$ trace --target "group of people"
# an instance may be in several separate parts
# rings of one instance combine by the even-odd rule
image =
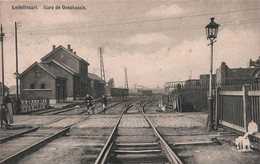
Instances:
[[[6,92],[3,98],[2,103],[0,108],[1,110],[1,127],[2,129],[5,121],[5,126],[8,127],[9,125],[10,124],[14,122],[13,115],[13,111],[10,97],[9,96],[9,92]]]
[[[92,114],[94,114],[94,113],[93,98],[89,95],[87,93],[85,100],[85,104],[87,108],[88,111],[89,109],[92,110]],[[102,111],[105,115],[105,111],[107,106],[107,100],[105,96],[106,95],[102,95],[101,101],[101,105]],[[89,114],[89,111],[88,112]]]

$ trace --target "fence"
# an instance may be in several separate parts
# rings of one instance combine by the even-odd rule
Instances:
[[[47,99],[44,99],[40,100],[21,100],[21,112],[19,113],[28,113],[34,111],[42,110],[44,109],[48,109],[50,107],[49,100]]]
[[[207,99],[208,91],[208,87],[207,85],[201,86],[196,85],[187,87],[181,87],[175,90],[167,96],[164,96],[163,99],[164,104],[172,106],[174,106],[177,111],[182,112],[201,111],[207,111],[208,107],[207,103],[208,97]]]
[[[233,86],[229,86],[220,88],[220,87],[216,88],[216,97],[215,120],[215,124],[217,128],[219,124],[220,124],[241,132],[245,132],[247,131],[248,123],[252,121],[252,120],[257,123],[258,127],[260,126],[260,114],[259,109],[260,99],[260,95],[259,84],[255,84],[253,85]],[[260,133],[259,132],[254,136],[259,139],[260,139]]]

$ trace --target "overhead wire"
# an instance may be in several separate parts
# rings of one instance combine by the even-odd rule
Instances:
[[[162,21],[174,19],[180,19],[196,17],[211,15],[225,14],[229,13],[240,12],[248,11],[259,10],[260,12],[260,8],[252,8],[248,9],[234,10],[230,11],[218,12],[213,13],[195,14],[191,15],[174,17],[162,18],[156,18],[150,19],[136,20],[125,22],[121,22],[105,24],[94,25],[84,26],[77,26],[79,27],[73,26],[75,27],[58,28],[44,29],[26,31],[22,31],[19,33],[32,33],[36,32],[53,31],[72,30],[77,29],[88,28],[101,27],[112,26],[123,25],[139,23],[145,23],[149,22]],[[12,34],[14,33],[10,33],[8,34]]]
[[[137,29],[131,30],[116,30],[95,31],[90,31],[86,32],[82,31],[74,31],[73,34],[86,34],[90,35],[95,34],[101,34],[99,33],[106,34],[118,34],[125,33],[125,34],[129,33],[150,32],[156,32],[169,31],[186,30],[202,29],[203,25],[199,24],[201,25],[185,26],[178,26],[180,27],[174,26],[154,28]],[[245,20],[237,22],[237,21],[228,22],[221,24],[222,27],[234,25],[244,24],[255,23],[259,23],[260,21],[260,19],[253,19],[251,20]],[[42,31],[35,31],[34,33],[30,33],[34,35],[39,34],[49,34],[52,32]],[[56,34],[58,33],[56,32],[55,32]],[[63,31],[62,33],[64,33]],[[38,33],[35,33],[36,32]]]

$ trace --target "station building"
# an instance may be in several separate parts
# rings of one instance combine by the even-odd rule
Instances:
[[[54,46],[51,52],[46,55],[42,58],[40,63],[36,62],[33,64],[23,72],[19,75],[20,83],[20,91],[21,99],[49,99],[51,104],[75,100],[84,98],[87,93],[91,92],[91,94],[95,94],[92,88],[96,88],[102,90],[102,86],[104,87],[105,82],[102,81],[96,77],[93,80],[92,73],[90,79],[89,76],[88,69],[89,63],[80,57],[72,50],[69,44],[67,48],[60,45],[59,47]],[[99,94],[103,94],[101,90]]]

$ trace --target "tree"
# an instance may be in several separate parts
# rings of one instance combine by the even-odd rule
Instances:
[[[115,85],[114,84],[114,79],[112,77],[110,80],[109,78],[108,85],[107,89],[108,93],[111,93],[111,87],[112,89]]]

